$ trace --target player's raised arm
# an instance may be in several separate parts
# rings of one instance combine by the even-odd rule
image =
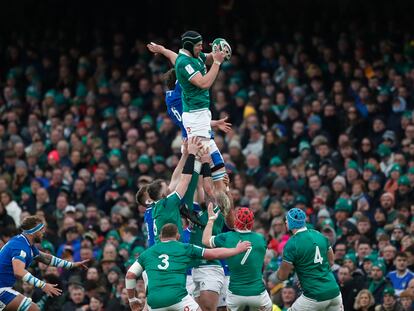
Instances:
[[[188,155],[188,141],[186,138],[183,142],[182,154],[180,159],[176,167],[173,172],[170,183],[168,187],[170,193],[174,191],[179,183],[182,171],[187,159]]]
[[[81,268],[87,271],[88,267],[86,264],[89,262],[89,259],[79,262],[70,262],[46,253],[40,251],[38,256],[35,257],[35,261],[36,260],[45,264],[48,265],[66,269]]]
[[[35,287],[41,288],[48,296],[59,296],[63,293],[61,289],[57,288],[57,284],[50,284],[43,281],[33,276],[30,272],[25,269],[25,262],[23,257],[19,255],[13,258],[12,261],[13,272],[15,276],[32,285]]]
[[[214,60],[214,61],[210,69],[207,74],[203,76],[200,72],[197,72],[194,76],[193,75],[189,81],[194,85],[202,89],[208,89],[211,87],[215,80],[218,74],[221,65],[225,58],[225,56],[224,52],[220,51],[214,51],[211,53]],[[183,68],[181,69],[185,70],[187,69]]]
[[[161,54],[167,58],[174,66],[175,64],[175,62],[178,55],[174,52],[173,51],[168,49],[161,45],[152,42],[148,44],[147,43],[147,47],[152,53],[157,54]]]
[[[199,137],[191,137],[188,142],[188,156],[183,168],[181,177],[179,181],[175,190],[181,198],[183,198],[187,190],[189,184],[191,180],[194,169],[195,158],[197,153],[198,153],[202,146]]]
[[[213,209],[213,204],[210,202],[208,206],[208,212],[209,218],[207,224],[204,229],[202,239],[202,243],[206,246],[211,248],[212,247],[213,247],[211,243],[212,234],[212,230],[214,225],[214,223],[218,216],[218,213],[215,213]]]
[[[200,175],[202,175],[203,179],[203,189],[206,195],[210,197],[214,197],[214,188],[211,171],[210,164],[211,158],[210,153],[208,148],[207,148],[202,151],[201,160],[202,165],[201,168]]]

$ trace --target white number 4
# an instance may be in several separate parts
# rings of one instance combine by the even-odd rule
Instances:
[[[320,250],[318,246],[316,246],[314,261],[314,263],[317,263],[322,264],[323,262],[323,257],[321,255]]]
[[[168,263],[169,257],[169,256],[165,254],[161,254],[163,255],[158,256],[158,258],[162,258],[162,262],[164,265],[159,264],[157,267],[158,267],[158,269],[162,270],[166,270],[169,266],[169,261]]]

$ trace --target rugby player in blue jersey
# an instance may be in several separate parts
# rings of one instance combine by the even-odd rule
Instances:
[[[35,216],[28,216],[21,223],[22,234],[16,235],[7,242],[0,251],[0,310],[9,311],[36,311],[40,310],[38,306],[32,302],[31,298],[26,297],[11,288],[18,278],[36,287],[41,288],[48,296],[58,296],[62,294],[62,290],[57,288],[57,284],[50,284],[43,281],[34,276],[27,270],[33,261],[41,262],[45,264],[61,268],[68,269],[78,268],[87,269],[86,263],[90,260],[86,260],[79,262],[70,262],[56,257],[38,250],[34,243],[40,243],[43,238],[45,230],[45,225],[39,217]]]

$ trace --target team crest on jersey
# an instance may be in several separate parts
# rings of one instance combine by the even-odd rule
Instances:
[[[188,134],[192,133],[191,132],[191,128],[189,127],[186,128]]]
[[[21,250],[20,255],[19,256],[23,258],[26,258],[26,254],[27,255],[25,251]]]

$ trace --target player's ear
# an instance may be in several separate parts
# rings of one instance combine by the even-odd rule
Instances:
[[[180,239],[180,235],[178,232],[176,235],[176,240],[179,241]]]

